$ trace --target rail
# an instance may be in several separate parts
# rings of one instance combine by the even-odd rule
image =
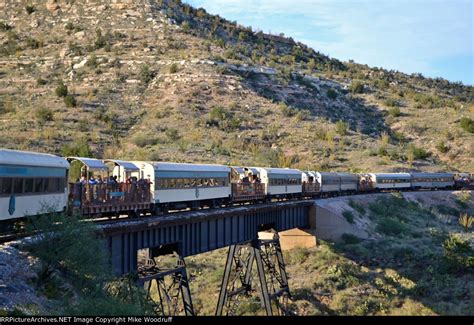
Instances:
[[[69,184],[70,188],[70,199],[74,207],[101,206],[115,205],[132,204],[149,203],[151,194],[150,191],[150,184],[145,182],[141,183],[137,183],[101,184],[91,184],[75,183]]]
[[[244,200],[250,198],[260,199],[265,198],[266,194],[265,187],[265,183],[232,183],[232,194],[234,201]]]

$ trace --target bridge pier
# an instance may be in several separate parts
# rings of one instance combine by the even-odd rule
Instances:
[[[290,294],[287,277],[278,234],[275,230],[268,232],[260,232],[258,238],[248,242],[229,246],[227,259],[216,312],[216,316],[229,315],[235,315],[242,298],[249,297],[255,291],[252,287],[253,273],[253,266],[256,265],[256,274],[258,278],[259,285],[258,289],[262,307],[264,307],[268,316],[274,315],[272,303],[276,305],[276,312],[280,315],[284,315],[288,314],[286,307]]]
[[[192,302],[191,295],[185,262],[181,252],[180,245],[176,244],[172,244],[148,249],[145,264],[138,267],[138,273],[139,277],[138,282],[145,290],[149,299],[155,303],[155,310],[158,316],[175,316],[179,315],[184,311],[185,316],[195,316]],[[166,268],[159,266],[156,262],[154,258],[166,255],[173,255],[177,263],[173,266]],[[153,292],[158,296],[158,299],[154,299]]]

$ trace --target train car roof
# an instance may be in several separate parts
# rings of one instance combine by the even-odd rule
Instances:
[[[340,175],[338,173],[334,172],[316,172],[315,174],[320,176],[327,177],[340,177]]]
[[[346,177],[357,178],[359,177],[358,174],[348,173],[342,173],[338,172],[337,174],[342,177]]]
[[[27,166],[50,167],[55,168],[62,168],[69,169],[69,164],[64,158],[50,154],[33,152],[12,150],[6,149],[0,149],[0,164],[14,165]]]
[[[203,172],[223,172],[230,173],[231,169],[230,167],[222,165],[204,164],[197,164],[179,163],[157,162],[143,162],[149,164],[153,166],[156,171],[180,171]],[[139,161],[134,163],[140,163]]]
[[[86,166],[91,170],[109,170],[109,167],[101,160],[92,158],[78,157],[67,157],[66,159],[71,162],[74,161],[79,161]]]
[[[411,178],[411,175],[408,173],[372,173],[368,175],[375,176],[376,178],[380,178],[397,179],[402,179]]]
[[[103,161],[105,162],[103,163],[111,162],[115,164],[113,165],[119,166],[123,168],[128,171],[136,171],[140,168],[133,163],[128,161],[119,160],[107,159]]]
[[[251,167],[258,170],[265,170],[267,174],[286,175],[300,175],[300,177],[302,173],[300,170],[285,168],[271,168],[255,167]]]
[[[452,173],[426,173],[421,172],[417,173],[411,173],[411,176],[414,177],[422,178],[439,177],[454,177],[454,174]]]

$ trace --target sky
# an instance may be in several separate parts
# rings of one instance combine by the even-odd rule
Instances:
[[[474,0],[244,0],[182,0],[197,8],[202,7],[208,12],[257,30],[278,34],[282,33],[311,47],[315,50],[340,60],[346,61],[351,59],[358,63],[409,73],[420,73],[428,77],[441,77],[451,81],[460,81],[467,85],[474,85],[474,28],[473,24],[474,10]]]

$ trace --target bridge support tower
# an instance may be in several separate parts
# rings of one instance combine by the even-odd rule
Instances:
[[[265,310],[267,315],[286,315],[290,314],[287,308],[288,301],[291,297],[283,258],[278,233],[272,229],[271,231],[259,233],[259,238],[251,241],[235,245],[231,245],[228,252],[227,259],[216,312],[217,316],[226,315],[235,315],[238,311],[239,305],[257,291],[260,297],[260,303]],[[253,270],[255,264],[256,270]],[[258,281],[253,278],[256,277]]]

